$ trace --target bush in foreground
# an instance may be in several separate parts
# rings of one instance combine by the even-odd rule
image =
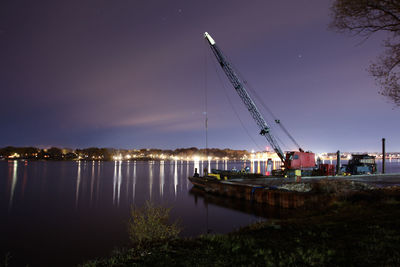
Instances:
[[[131,217],[128,224],[128,231],[130,240],[136,248],[144,248],[150,245],[150,244],[159,243],[178,238],[181,229],[178,224],[178,222],[171,223],[169,217],[171,209],[163,206],[157,206],[153,203],[147,202],[142,208],[132,207],[131,212]]]

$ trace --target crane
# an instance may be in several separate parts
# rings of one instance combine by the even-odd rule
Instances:
[[[315,158],[314,153],[309,152],[305,152],[299,146],[299,151],[293,151],[289,152],[285,155],[275,138],[270,131],[270,127],[265,120],[254,102],[248,93],[243,83],[233,69],[230,63],[226,59],[213,38],[205,31],[204,38],[207,40],[210,47],[218,62],[229,80],[245,105],[252,117],[260,129],[260,135],[264,136],[275,152],[284,164],[284,168],[289,169],[293,169],[310,168],[315,167]]]

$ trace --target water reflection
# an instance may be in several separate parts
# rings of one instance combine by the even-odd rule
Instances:
[[[115,205],[116,194],[117,178],[117,161],[114,161],[114,168],[113,183],[113,204]]]
[[[75,200],[75,204],[76,208],[78,206],[79,192],[81,180],[81,161],[78,161],[77,175],[76,184]]]
[[[24,196],[27,183],[28,173],[27,166],[28,168],[28,161],[25,161],[24,166],[23,182],[22,183],[22,199]]]
[[[160,190],[160,195],[162,198],[163,194],[165,181],[164,174],[164,161],[160,161],[160,184],[159,182]]]
[[[92,161],[91,177],[90,194],[90,206],[92,206],[93,196],[94,185],[95,177],[95,161]]]
[[[114,163],[114,167],[113,186],[113,204],[119,206],[120,202],[121,189],[122,177],[122,161],[115,161]]]
[[[152,198],[152,194],[153,178],[153,169],[154,161],[150,161],[148,164],[149,180],[149,189],[150,201]]]
[[[132,201],[134,204],[135,200],[136,184],[136,161],[134,161],[133,172],[132,190]]]
[[[181,177],[183,177],[183,162],[181,159],[179,167],[180,169],[180,173],[179,177],[183,178]],[[182,192],[183,188],[183,184],[181,179],[181,182],[179,183],[180,185],[180,189]]]
[[[286,217],[291,212],[288,210],[284,210],[266,205],[249,201],[243,201],[239,199],[232,198],[228,198],[212,194],[205,193],[203,190],[194,187],[188,192],[195,198],[193,199],[195,206],[198,199],[203,199],[203,203],[206,210],[206,220],[208,225],[208,207],[210,204],[226,208],[243,212],[249,214],[256,215],[259,219],[264,218],[279,218]],[[208,227],[205,228],[208,229]]]
[[[117,204],[119,207],[120,199],[121,188],[122,178],[122,168],[121,170],[122,161],[120,161],[118,165],[118,169],[117,184],[117,190],[118,188],[117,195]]]
[[[202,161],[198,159],[194,161],[184,161],[180,160],[168,161],[151,161],[147,162],[135,161],[123,161],[105,162],[96,161],[58,162],[32,162],[12,161],[5,162],[6,174],[4,181],[6,185],[6,193],[4,206],[12,209],[16,202],[16,199],[24,201],[24,194],[33,192],[39,196],[53,192],[57,189],[59,194],[68,194],[72,197],[62,197],[69,200],[70,205],[75,208],[96,207],[101,203],[106,202],[112,206],[119,207],[129,206],[138,199],[140,194],[140,201],[148,199],[153,201],[166,200],[173,200],[187,193],[192,186],[187,177],[193,175],[195,167],[201,176],[204,172],[204,167],[208,167],[210,171],[214,168],[230,170],[234,168],[240,170],[249,165],[252,172],[265,173],[266,162],[255,159],[250,161],[228,161],[224,159],[213,161],[206,160]],[[387,170],[400,170],[399,160],[388,161]],[[281,163],[273,160],[273,169],[279,168]],[[31,180],[32,176],[37,178]],[[34,190],[29,189],[33,186]],[[139,174],[141,179],[138,179]]]
[[[186,167],[187,165],[186,172],[186,176],[187,176],[191,175],[189,173],[189,161],[186,161]],[[190,180],[186,179],[185,178],[187,190],[189,187],[189,181]]]
[[[125,197],[128,201],[129,200],[129,196],[130,180],[130,161],[127,161],[126,164],[127,164],[126,171],[126,176],[125,181],[126,179],[125,193]]]
[[[13,168],[11,178],[12,176],[11,183],[10,197],[9,202],[9,210],[11,210],[15,189],[17,182],[17,175],[18,161],[14,160],[16,161],[13,161]],[[9,173],[10,174],[11,174],[10,170]],[[10,168],[10,165],[9,166]]]
[[[101,174],[100,169],[101,163],[102,162],[98,161],[97,172],[97,176],[98,178],[96,184],[96,205],[99,199],[99,190],[101,179],[100,181]]]
[[[175,198],[177,194],[178,178],[177,166],[177,162],[175,159],[174,166],[174,180],[173,184],[174,188],[174,192]]]

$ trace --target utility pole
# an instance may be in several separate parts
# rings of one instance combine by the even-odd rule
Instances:
[[[340,175],[341,173],[340,168],[341,170],[341,160],[340,151],[338,150],[336,154],[337,155],[336,170],[336,175]]]
[[[385,149],[385,138],[382,138],[382,174],[386,173],[385,172],[385,160],[386,156]]]

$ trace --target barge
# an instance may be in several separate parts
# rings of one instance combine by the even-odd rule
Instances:
[[[296,208],[312,206],[326,206],[336,200],[349,197],[356,194],[378,194],[385,191],[400,193],[400,174],[376,174],[374,175],[334,176],[329,177],[325,176],[302,177],[301,180],[294,178],[265,177],[255,178],[233,178],[228,180],[218,179],[214,176],[210,176],[198,177],[194,176],[188,178],[195,187],[207,193],[259,203],[267,204],[274,207],[287,208]]]

